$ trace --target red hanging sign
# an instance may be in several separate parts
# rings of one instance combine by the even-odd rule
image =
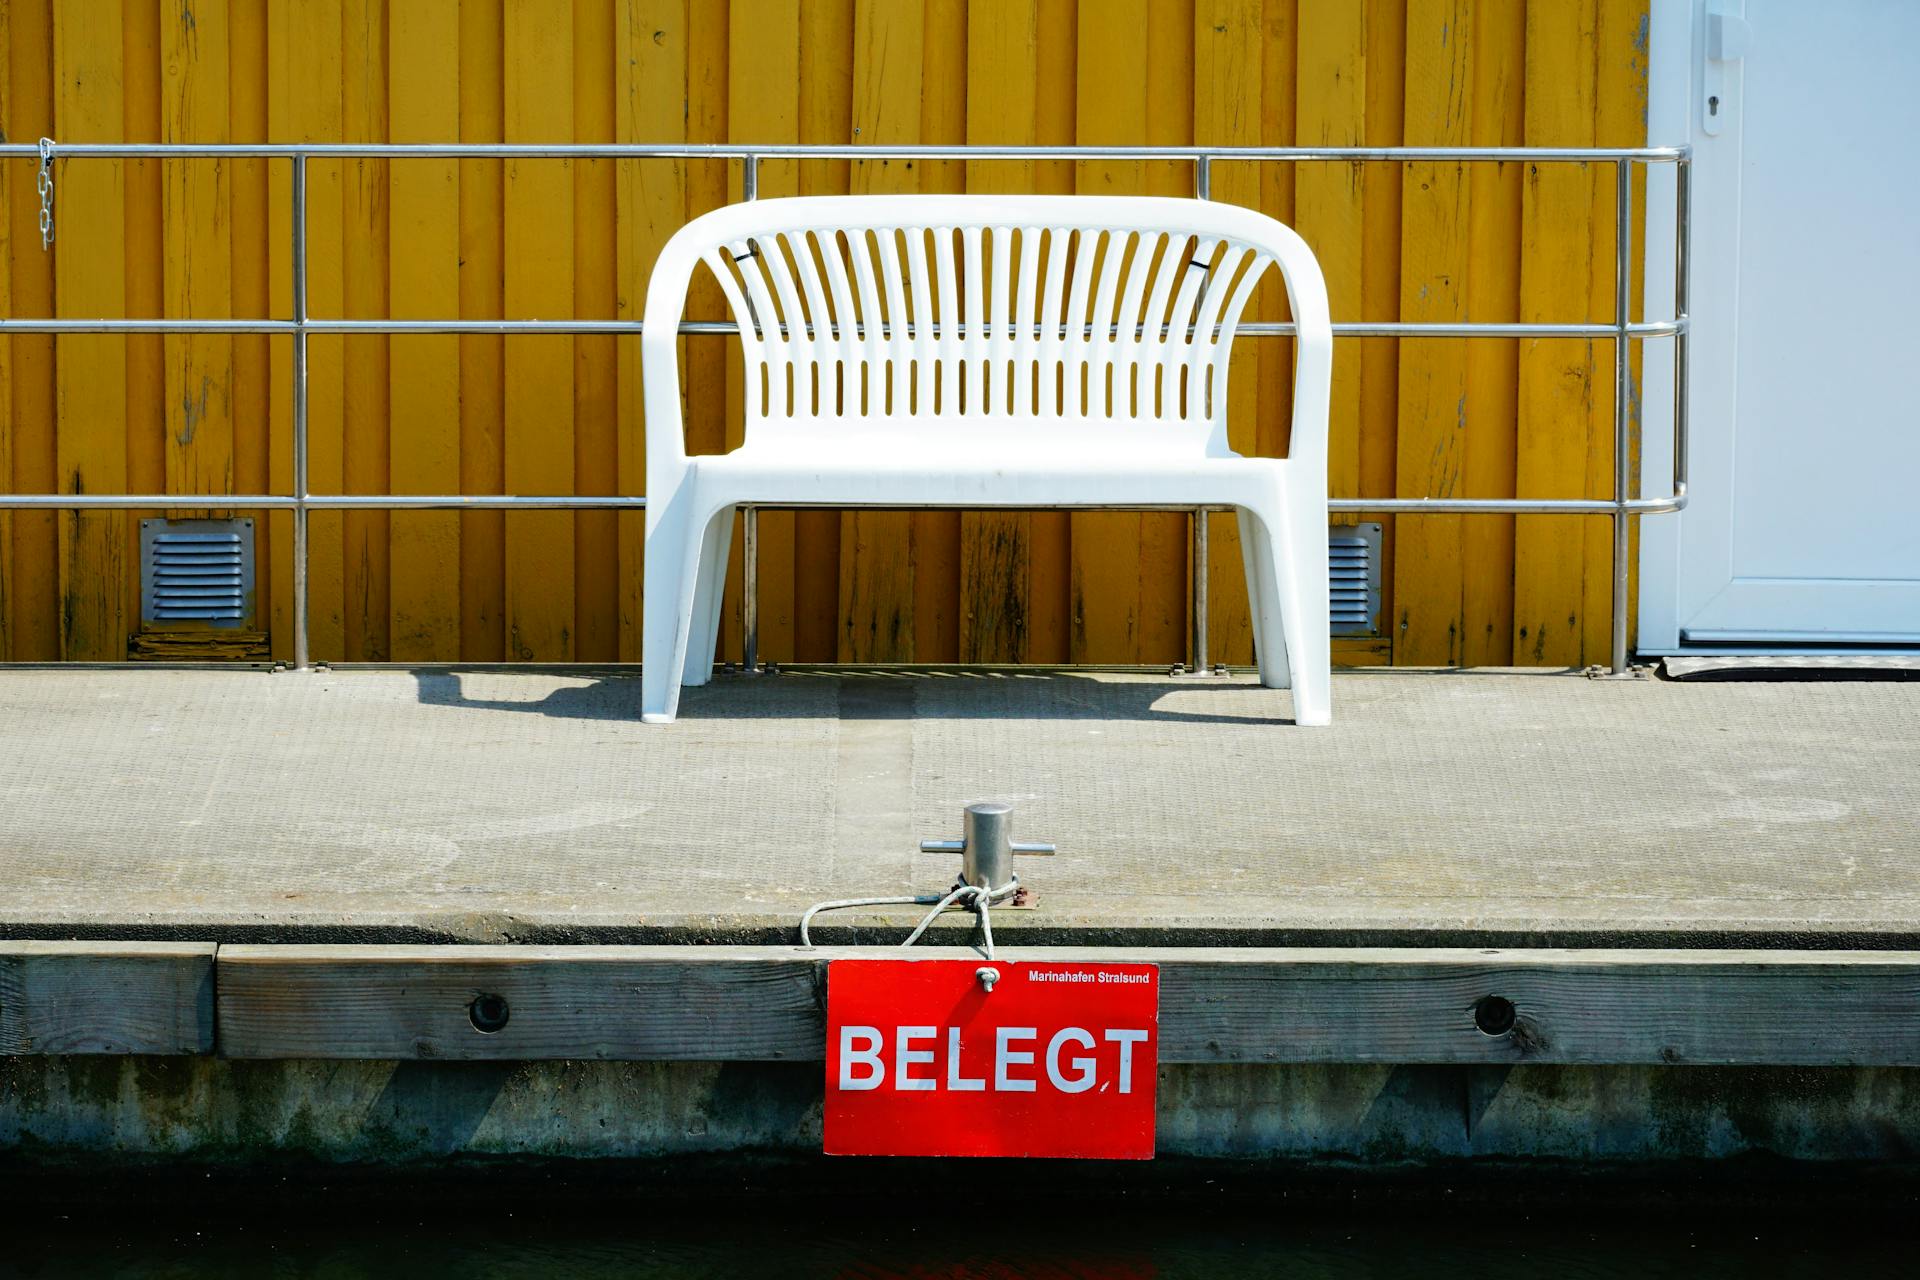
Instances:
[[[833,1155],[954,1155],[1149,1159],[1153,1156],[1158,1002],[1158,967],[1148,964],[958,960],[850,959],[829,962],[825,1151]],[[990,992],[976,976],[983,967],[999,972]]]

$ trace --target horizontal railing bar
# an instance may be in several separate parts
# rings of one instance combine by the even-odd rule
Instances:
[[[1467,338],[1616,338],[1621,331],[1618,326],[1608,324],[1574,323],[1567,324],[1482,322],[1357,322],[1332,324],[1334,337]],[[1659,321],[1629,324],[1624,331],[1633,340],[1670,337],[1684,329],[1684,322]],[[1294,325],[1283,322],[1246,322],[1237,331],[1255,336],[1284,336],[1294,334]]]
[[[612,320],[356,319],[311,319],[303,326],[308,334],[587,334],[638,335],[644,330],[641,322]],[[114,333],[293,334],[302,327],[293,321],[261,319],[0,318],[0,334],[110,334]],[[1457,338],[1570,338],[1613,339],[1620,333],[1617,325],[1593,323],[1397,322],[1359,322],[1333,324],[1334,337]],[[1634,340],[1670,337],[1686,330],[1685,320],[1629,324],[1625,333]],[[732,335],[739,331],[732,321],[682,321],[678,332],[687,336]],[[1293,323],[1256,321],[1239,324],[1237,334],[1254,337],[1294,336]],[[966,324],[955,325],[956,335],[965,336]],[[865,325],[855,325],[856,334],[865,337]],[[1173,331],[1173,326],[1161,325],[1162,337]],[[1108,326],[1109,335],[1117,335],[1121,326]],[[1135,325],[1136,335],[1145,333],[1148,326]],[[832,325],[829,332],[837,339],[840,326]],[[933,325],[929,333],[939,335],[943,326]],[[1083,332],[1090,337],[1096,326],[1084,326]],[[891,336],[891,326],[883,326],[883,334]]]
[[[292,334],[300,327],[291,321],[252,319],[54,318],[0,318],[0,333],[37,334]]]
[[[1682,510],[1687,501],[1682,489],[1669,497],[1634,499],[1621,503],[1608,499],[1435,498],[1365,498],[1329,500],[1329,513],[1446,514],[1474,514],[1611,515],[1623,509],[1629,514],[1657,514]],[[1196,509],[1192,504],[1118,504],[1076,503],[1055,505],[1026,503],[1020,504],[964,504],[966,509],[1083,510],[1104,511],[1173,511],[1190,513]],[[850,504],[831,502],[782,502],[750,504],[760,510],[846,509]],[[884,509],[905,510],[956,510],[948,504],[888,504]],[[1207,505],[1205,509],[1219,513],[1229,513],[1233,508]]]
[[[312,495],[303,502],[308,510],[522,509],[569,510],[645,508],[646,498],[636,495]],[[204,494],[143,495],[84,494],[0,494],[0,509],[163,510],[173,509],[292,510],[304,504],[290,495]]]
[[[1620,327],[1607,323],[1415,322],[1343,322],[1330,325],[1334,337],[1462,338],[1582,338],[1611,339],[1618,336]],[[1686,330],[1686,321],[1637,322],[1626,327],[1628,337],[1635,340],[1670,337]],[[1295,336],[1298,330],[1292,322],[1246,321],[1236,325],[1235,335],[1259,337]],[[687,335],[729,335],[739,332],[733,321],[684,321],[678,331]],[[968,326],[963,321],[955,325],[956,336],[965,337]],[[928,328],[930,336],[940,336],[944,327],[936,323]],[[1135,324],[1134,336],[1143,336],[1151,326]],[[1082,326],[1083,336],[1092,337],[1097,325]],[[1167,337],[1176,327],[1160,325],[1160,336]],[[1108,336],[1118,336],[1122,326],[1108,325]],[[829,334],[836,338],[840,336],[839,325],[829,325]],[[855,335],[865,337],[865,325],[855,324]],[[892,325],[882,325],[882,335],[892,337]],[[1066,338],[1070,326],[1061,325],[1056,332]],[[774,326],[783,337],[788,335],[787,325]],[[1033,332],[1041,336],[1046,326],[1034,325]],[[908,337],[916,334],[916,326],[907,325]]]
[[[0,509],[103,510],[177,510],[181,509],[290,510],[299,505],[294,497],[283,495],[171,494],[158,495],[74,494],[22,494],[0,493]]]
[[[557,510],[642,509],[646,506],[646,497],[638,495],[325,495],[309,497],[306,504],[309,508],[327,510],[370,509],[374,510],[485,509],[534,509]]]
[[[62,143],[55,139],[56,158],[194,158],[551,159],[909,159],[998,160],[1327,161],[1526,161],[1578,163],[1618,161],[1673,163],[1687,158],[1686,147],[1601,148],[1509,147],[1307,147],[1093,146],[785,144],[301,143],[156,143],[122,142]],[[39,159],[40,151],[35,143],[0,144],[0,156]]]
[[[1632,499],[1622,503],[1611,500],[1523,499],[1424,499],[1342,499],[1329,501],[1328,510],[1333,513],[1418,515],[1425,514],[1535,514],[1613,515],[1617,510],[1632,515],[1660,514],[1681,511],[1687,504],[1687,494],[1680,492],[1669,497]]]
[[[1333,513],[1440,514],[1552,514],[1609,515],[1622,508],[1630,514],[1652,514],[1679,511],[1687,502],[1684,491],[1667,498],[1634,499],[1622,504],[1611,500],[1458,498],[1334,499],[1327,506]],[[303,503],[308,510],[484,510],[488,509],[551,510],[644,509],[647,499],[638,495],[355,495],[312,495]],[[0,509],[101,510],[291,510],[304,505],[293,496],[204,494],[142,495],[80,494],[0,494]],[[1021,504],[1022,509],[1121,511],[1192,511],[1191,505],[1074,503],[1052,508],[1042,504]],[[761,509],[843,508],[847,503],[765,503]],[[890,505],[887,509],[953,509],[942,504]]]

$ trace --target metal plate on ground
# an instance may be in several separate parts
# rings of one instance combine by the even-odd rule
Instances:
[[[946,960],[845,959],[829,963],[825,1151],[831,1155],[1054,1157],[1148,1159],[1153,1155],[1158,1052],[1158,969],[1152,964]]]
[[[1920,681],[1920,654],[1857,654],[1667,657],[1660,668],[1663,678],[1676,681],[1725,682],[1735,681],[1774,682],[1854,680],[1859,681]]]

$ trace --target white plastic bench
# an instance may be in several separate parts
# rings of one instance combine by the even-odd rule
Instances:
[[[710,679],[735,510],[739,505],[1009,508],[1230,506],[1238,511],[1261,682],[1292,689],[1297,724],[1330,722],[1326,451],[1332,343],[1323,278],[1308,247],[1291,229],[1251,209],[1197,200],[1129,197],[904,195],[770,199],[725,207],[688,222],[663,249],[649,284],[642,343],[648,443],[642,707],[646,722],[674,719],[682,686]],[[1243,458],[1227,446],[1228,350],[1252,288],[1273,262],[1280,264],[1298,331],[1289,458]],[[692,272],[701,261],[713,271],[741,328],[746,398],[744,444],[725,455],[685,455],[676,337]]]

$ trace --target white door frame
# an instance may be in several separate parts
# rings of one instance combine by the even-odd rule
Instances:
[[[1738,589],[1734,569],[1734,430],[1738,390],[1738,309],[1740,284],[1743,51],[1736,40],[1743,23],[1731,24],[1722,60],[1709,42],[1709,11],[1738,19],[1747,11],[1746,0],[1651,0],[1649,19],[1648,145],[1693,145],[1689,247],[1689,453],[1694,461],[1685,512],[1641,520],[1639,619],[1634,648],[1645,654],[1755,652],[1754,644],[1687,642],[1681,610],[1696,618],[1717,589]],[[1673,478],[1674,390],[1670,339],[1647,341],[1643,362],[1641,494],[1667,492]],[[1645,290],[1648,320],[1669,318],[1675,271],[1674,166],[1648,166]],[[1871,643],[1871,637],[1834,634],[1826,644],[1763,641],[1766,653],[1831,652],[1834,644]],[[1708,96],[1718,97],[1726,135],[1707,118]],[[1900,641],[1887,637],[1886,650],[1910,652]]]

